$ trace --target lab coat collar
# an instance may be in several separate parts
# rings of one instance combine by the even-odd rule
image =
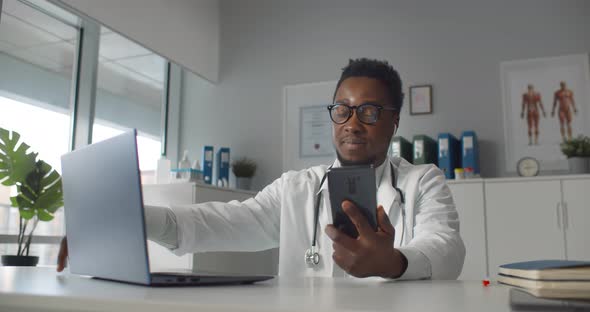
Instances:
[[[321,192],[324,193],[324,197],[328,190],[328,185],[327,178],[326,178],[318,191],[316,195],[317,195]],[[324,175],[326,175],[329,169],[332,168],[337,168],[341,166],[341,165],[338,159],[335,159],[335,160],[331,166],[327,168],[326,169],[323,174]]]
[[[400,196],[397,191],[392,187],[392,182],[393,178],[391,174],[392,173],[391,166],[393,166],[394,174],[397,170],[389,158],[387,161],[387,167],[383,170],[383,175],[377,189],[377,204],[382,205],[388,217],[394,202],[398,200],[401,204],[401,198],[396,198]]]

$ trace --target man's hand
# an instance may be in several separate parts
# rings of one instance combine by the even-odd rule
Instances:
[[[379,276],[387,278],[396,278],[400,276],[405,272],[407,265],[407,261],[402,253],[393,247],[395,235],[395,230],[390,221],[382,206],[377,207],[377,218],[378,228],[376,232],[371,227],[365,217],[351,201],[343,201],[342,206],[343,210],[349,217],[359,233],[359,236],[355,239],[343,233],[331,224],[326,226],[325,233],[332,239],[334,252],[332,256],[334,261],[344,270],[349,274],[358,277]]]
[[[67,237],[64,237],[61,242],[60,247],[59,253],[58,254],[57,271],[60,272],[65,268],[67,260],[68,254]]]

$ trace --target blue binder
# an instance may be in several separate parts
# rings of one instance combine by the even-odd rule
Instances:
[[[224,181],[224,183],[228,183],[229,181],[230,154],[230,149],[226,147],[223,147],[218,150],[216,158],[216,168],[217,180],[216,185],[219,185],[219,180]]]
[[[477,137],[475,131],[465,131],[462,133],[461,142],[462,164],[462,168],[469,168],[469,167],[473,169],[474,174],[480,174],[479,157],[479,146]]]
[[[461,168],[461,156],[460,143],[458,139],[449,133],[440,133],[438,137],[438,165],[440,169],[444,171],[446,179],[454,179],[454,168]]]
[[[212,184],[213,164],[213,156],[214,150],[213,146],[204,146],[203,149],[202,161],[203,179],[206,184]]]

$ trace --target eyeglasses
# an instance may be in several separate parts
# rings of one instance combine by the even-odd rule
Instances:
[[[329,111],[331,119],[334,123],[339,124],[343,124],[347,122],[351,117],[355,109],[358,120],[365,124],[371,125],[376,123],[379,118],[381,110],[397,111],[397,109],[392,107],[384,107],[384,106],[372,103],[368,103],[362,104],[358,106],[349,106],[344,104],[336,103],[327,107]]]

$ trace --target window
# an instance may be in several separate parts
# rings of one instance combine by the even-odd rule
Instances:
[[[97,83],[96,107],[92,141],[97,142],[111,137],[135,127],[138,131],[138,149],[140,169],[144,171],[154,171],[161,152],[161,125],[165,75],[165,59],[121,36],[103,27],[101,31]]]
[[[146,178],[155,168],[162,149],[162,113],[166,104],[164,100],[167,62],[161,57],[106,28],[102,28],[93,21],[81,19],[62,8],[60,2],[53,3],[46,0],[0,0],[2,10],[0,20],[0,127],[19,132],[23,141],[30,145],[32,150],[61,173],[60,157],[71,150],[72,125],[82,129],[86,120],[74,120],[71,107],[72,89],[80,85],[87,86],[87,81],[92,81],[92,70],[79,74],[74,72],[76,60],[86,68],[98,64],[96,92],[92,137],[92,143],[109,138],[132,128],[137,128],[140,169]],[[64,212],[61,208],[51,222],[40,222],[34,233],[30,254],[40,256],[39,265],[55,265],[58,249],[58,243],[64,234]],[[16,254],[19,214],[17,209],[11,208],[9,198],[15,191],[0,185],[0,254]],[[93,92],[86,92],[80,96],[80,103],[91,103],[89,96]],[[84,44],[80,45],[78,39],[81,27],[85,27]],[[97,42],[100,46],[98,59],[88,55],[93,55],[92,46],[96,47]],[[76,54],[79,48],[86,50],[81,53],[79,61]]]
[[[61,173],[60,156],[69,151],[71,119],[70,98],[72,84],[72,74],[77,42],[78,30],[75,17],[47,2],[37,0],[31,7],[27,1],[4,0],[0,20],[0,89],[0,127],[19,132],[22,140],[31,146],[31,150],[39,153],[38,157],[48,163]],[[8,237],[18,234],[18,210],[10,207],[9,196],[14,191],[0,185],[0,234]],[[40,222],[34,234],[40,236],[62,236],[64,231],[63,209],[60,209],[52,222]],[[40,264],[51,264],[55,262],[56,245],[40,244],[32,247],[31,253],[40,255]],[[0,254],[15,254],[16,244],[0,244]]]

